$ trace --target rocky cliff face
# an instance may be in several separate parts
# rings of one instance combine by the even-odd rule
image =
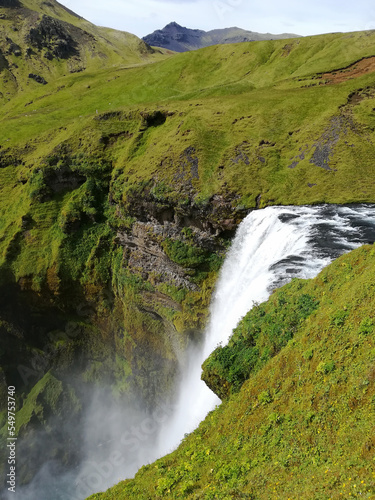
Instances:
[[[88,411],[88,396],[98,386],[111,388],[111,392],[129,404],[142,405],[150,410],[172,396],[187,346],[200,341],[207,314],[207,308],[215,279],[234,229],[247,211],[235,209],[236,195],[214,195],[202,204],[196,203],[194,190],[185,175],[180,175],[180,184],[173,188],[155,181],[134,185],[119,199],[118,185],[110,183],[114,172],[111,162],[98,159],[76,154],[68,143],[55,149],[21,184],[31,204],[22,217],[18,231],[7,248],[7,264],[2,269],[3,290],[7,290],[7,300],[0,305],[2,348],[0,355],[1,377],[0,395],[5,396],[10,380],[19,390],[18,406],[23,408],[17,417],[19,424],[20,449],[26,457],[20,464],[20,480],[27,483],[46,460],[58,458],[65,465],[80,461],[80,439],[66,449],[72,426],[78,426]],[[56,222],[56,253],[54,262],[42,273],[31,272],[16,279],[14,263],[28,258],[28,246],[34,238],[33,233],[39,227],[38,210],[49,211]],[[194,147],[187,147],[180,157],[183,168],[194,174],[198,161]],[[40,446],[48,439],[51,445],[49,453],[43,454],[34,438],[43,434]],[[175,189],[184,192],[183,203],[174,196]],[[23,164],[22,152],[18,151],[19,165]],[[32,468],[30,462],[28,447],[32,448]],[[61,431],[55,436],[56,425]]]

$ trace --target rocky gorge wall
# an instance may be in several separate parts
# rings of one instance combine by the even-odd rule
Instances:
[[[8,385],[16,385],[18,397],[17,429],[23,458],[19,468],[21,482],[27,483],[46,461],[52,460],[71,465],[80,461],[80,440],[72,437],[72,427],[78,427],[89,409],[91,396],[99,387],[106,388],[109,397],[149,412],[172,397],[189,344],[200,343],[215,279],[234,229],[246,211],[237,210],[232,206],[233,197],[214,196],[203,204],[197,204],[182,181],[180,188],[186,190],[183,202],[176,200],[172,189],[152,181],[135,185],[119,200],[113,180],[113,169],[110,160],[73,154],[66,144],[42,161],[40,168],[20,180],[26,202],[17,218],[18,225],[7,246],[6,258],[1,270],[3,299],[0,308],[2,342],[1,359],[1,396],[5,402]],[[191,149],[183,154],[187,164],[196,162]],[[46,439],[50,440],[49,451],[41,453]],[[19,169],[24,167],[18,150]],[[36,246],[44,239],[46,247]]]

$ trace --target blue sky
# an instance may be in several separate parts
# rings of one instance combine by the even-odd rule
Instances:
[[[253,31],[275,33],[293,33],[303,35],[309,35],[340,31],[355,31],[375,28],[375,2],[368,0],[311,0],[307,2],[300,0],[288,0],[284,2],[277,0],[131,0],[60,0],[61,3],[88,20],[96,24],[110,27],[133,33],[141,37],[163,27],[171,21],[175,21],[185,27],[207,30],[234,26]]]

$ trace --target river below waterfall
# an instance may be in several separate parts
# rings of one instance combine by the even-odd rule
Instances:
[[[191,432],[220,401],[200,379],[202,362],[219,343],[225,344],[239,321],[251,308],[254,303],[265,301],[273,290],[294,278],[312,278],[335,258],[365,243],[373,243],[375,239],[375,205],[321,206],[271,207],[251,212],[240,224],[221,271],[210,309],[210,320],[206,329],[204,347],[191,353],[183,368],[177,401],[172,405],[157,409],[152,415],[140,415],[135,412],[117,415],[116,424],[110,423],[113,428],[111,443],[104,451],[89,445],[96,431],[105,424],[105,413],[100,412],[87,423],[87,461],[68,473],[55,473],[54,464],[47,464],[30,486],[19,488],[17,498],[31,500],[81,500],[93,492],[102,491],[122,479],[132,476],[141,465],[151,462],[176,448],[186,432]]]

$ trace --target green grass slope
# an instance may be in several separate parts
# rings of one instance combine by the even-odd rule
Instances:
[[[222,404],[209,414],[196,431],[186,437],[175,452],[149,465],[142,467],[133,480],[122,482],[105,493],[93,495],[92,500],[127,499],[226,499],[237,498],[260,499],[306,499],[375,498],[374,462],[375,458],[374,429],[375,407],[375,321],[374,314],[375,252],[373,246],[367,245],[340,258],[325,269],[313,280],[296,280],[275,292],[268,301],[252,310],[237,328],[227,350],[226,360],[233,356],[233,364],[246,375],[245,380],[237,373],[238,386]],[[255,366],[251,362],[254,335],[258,338],[257,345],[262,362]],[[241,350],[243,363],[240,367],[238,354]]]
[[[5,103],[20,92],[24,94],[67,74],[97,70],[113,66],[144,63],[149,62],[160,56],[140,39],[132,34],[95,26],[64,7],[54,0],[43,2],[39,0],[25,0],[1,4],[0,9],[0,105]]]
[[[46,85],[30,82],[35,87],[4,104],[1,113],[1,142],[6,150],[17,147],[28,168],[51,154],[58,145],[69,141],[77,148],[76,136],[81,136],[81,146],[101,153],[101,138],[113,133],[133,135],[131,140],[124,140],[121,135],[111,141],[106,150],[123,177],[133,184],[157,178],[172,187],[177,157],[188,147],[195,147],[199,161],[198,176],[193,185],[204,198],[225,190],[240,194],[242,206],[254,207],[258,198],[261,206],[274,203],[311,203],[325,201],[368,201],[374,197],[372,150],[374,119],[374,77],[371,69],[351,77],[349,66],[357,61],[374,56],[374,34],[370,32],[349,34],[336,34],[285,41],[272,41],[213,47],[191,53],[176,55],[156,64],[66,75]],[[140,114],[159,110],[167,114],[164,126],[152,127],[144,134],[139,128]],[[321,75],[340,68],[346,80],[336,84]],[[112,116],[98,125],[96,115],[124,111],[129,117],[125,120]]]

